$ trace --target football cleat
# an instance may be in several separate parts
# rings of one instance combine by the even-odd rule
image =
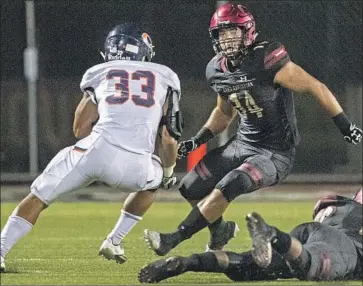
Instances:
[[[267,224],[259,214],[253,212],[247,215],[246,218],[247,226],[250,236],[252,240],[252,254],[253,258],[257,265],[263,268],[267,267],[271,264],[272,254],[272,249],[271,242],[276,236],[275,230]]]
[[[206,251],[209,251],[222,250],[225,245],[233,238],[236,237],[237,234],[240,229],[236,223],[231,221],[228,221],[223,228],[221,227],[216,229],[215,231],[211,232],[209,244],[206,247]]]
[[[5,260],[1,255],[0,258],[1,256],[0,267],[0,272],[2,273],[6,271]]]
[[[181,257],[172,257],[156,261],[148,265],[143,267],[140,271],[138,275],[138,279],[140,283],[156,283],[165,279],[179,275],[185,272],[185,268]]]
[[[175,239],[174,240],[173,234],[162,234],[158,232],[146,229],[144,232],[144,238],[147,243],[148,244],[150,249],[151,249],[159,256],[164,256],[177,245],[180,242]]]
[[[124,250],[122,246],[120,245],[114,245],[112,242],[111,238],[106,238],[108,239],[105,239],[101,246],[99,251],[99,255],[104,257],[105,259],[110,260],[115,260],[117,264],[118,263],[121,264],[127,261],[127,257],[124,254]]]

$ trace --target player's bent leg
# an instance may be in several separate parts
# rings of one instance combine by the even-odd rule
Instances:
[[[122,242],[128,234],[138,222],[142,220],[143,215],[151,205],[154,199],[155,195],[155,190],[148,191],[143,191],[131,193],[125,200],[123,209],[121,210],[121,214],[116,224],[102,244],[99,250],[99,255],[100,255],[109,260],[114,260],[118,263],[123,263],[127,261],[127,258],[125,254],[125,251],[122,245]]]
[[[227,173],[238,165],[238,161],[235,157],[235,149],[238,148],[236,140],[232,138],[227,144],[208,152],[200,162],[182,179],[179,190],[184,198],[190,203],[192,207],[195,207],[199,202],[213,191],[217,182],[221,180]],[[218,236],[218,234],[223,232],[226,224],[222,217],[208,225],[211,235],[211,237]]]
[[[142,217],[153,203],[156,193],[156,191],[162,182],[163,172],[160,160],[157,156],[152,155],[151,166],[152,178],[148,179],[142,190],[130,194],[126,199],[120,216],[116,224],[102,244],[98,254],[110,260],[114,260],[118,263],[123,263],[127,261],[124,249],[121,243],[137,223],[142,220]]]
[[[219,181],[215,188],[220,191],[219,192],[215,190],[214,195],[209,197],[205,208],[203,208],[202,213],[208,221],[212,221],[226,209],[229,203],[237,197],[241,195],[249,193],[263,187],[269,186],[276,183],[277,179],[277,170],[274,163],[267,156],[259,155],[254,155],[249,157],[239,166],[231,171]],[[234,237],[233,233],[226,231],[222,231],[220,236],[218,233],[212,233],[208,247],[214,249],[222,249],[223,245],[227,244],[230,239]]]
[[[87,169],[86,165],[88,166],[90,162],[85,162],[84,158],[86,158],[87,153],[74,146],[70,146],[63,149],[52,159],[41,175],[36,178],[30,188],[32,193],[47,205],[49,205],[62,194],[66,194],[83,187],[87,186],[96,179],[87,174]]]
[[[216,189],[196,206],[192,210],[185,220],[178,226],[178,231],[168,234],[162,234],[155,232],[149,232],[146,238],[154,251],[159,255],[165,255],[178,244],[191,237],[202,229],[214,222],[222,215],[228,206],[230,201],[240,194],[253,191],[260,187],[271,185],[277,181],[276,168],[272,161],[266,156],[257,155],[248,158],[248,162],[243,163],[243,164],[227,174],[216,186],[221,189]],[[224,244],[233,237],[233,232],[225,232],[230,236],[223,240]]]
[[[216,184],[221,177],[220,175],[207,175],[211,173],[206,165],[202,159],[182,180],[179,187],[179,190],[182,196],[194,207],[204,198],[210,194],[213,190]],[[206,251],[222,249],[224,247],[218,242],[227,240],[225,238],[226,230],[232,228],[236,230],[233,235],[234,237],[238,230],[238,226],[232,221],[225,222],[221,215],[216,221],[208,225],[211,234],[210,236],[211,238],[209,243],[207,244]],[[216,243],[211,242],[212,238],[215,238]],[[223,245],[226,243],[224,241]]]
[[[299,278],[305,280],[323,281],[353,279],[358,257],[356,249],[352,240],[344,233],[339,230],[314,223],[304,224],[297,227],[294,232],[297,237],[297,239],[265,223],[261,216],[253,212],[246,217],[248,227],[253,243],[252,254],[255,261],[258,265],[264,268],[268,267],[271,262],[271,258],[272,248],[287,259]],[[299,240],[307,242],[302,244]]]
[[[280,255],[276,252],[273,252],[272,257],[272,261],[271,265],[267,268],[262,268],[256,264],[253,258],[251,251],[241,253],[227,252],[226,253],[228,256],[228,267],[224,272],[227,277],[234,281],[259,281],[274,280],[282,278],[294,278],[295,276],[290,266],[286,260]]]
[[[220,177],[213,174],[209,169],[206,165],[202,159],[193,169],[184,176],[180,182],[179,187],[180,194],[194,207],[196,204],[198,202],[204,198],[212,192],[216,184],[220,179]]]
[[[83,157],[83,152],[78,152],[71,147],[67,147],[59,152],[51,161],[41,175],[37,177],[31,186],[31,192],[19,205],[14,211],[1,233],[1,255],[4,259],[8,252],[16,242],[30,231],[38,218],[41,211],[45,208],[55,199],[61,194],[69,192],[92,182],[78,170],[77,166]]]
[[[152,283],[161,281],[171,277],[174,277],[190,271],[193,272],[219,273],[223,273],[232,280],[237,281],[242,281],[273,280],[279,278],[290,278],[294,277],[285,259],[284,259],[276,253],[274,253],[274,263],[270,269],[264,269],[259,267],[254,261],[250,252],[238,253],[226,251],[228,252],[217,250],[219,251],[196,254],[186,257],[173,257],[156,261],[142,268],[139,273],[138,278],[141,283]]]

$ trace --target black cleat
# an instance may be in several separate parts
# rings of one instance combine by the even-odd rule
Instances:
[[[143,267],[140,271],[138,275],[138,279],[140,283],[156,283],[165,279],[179,275],[184,273],[184,268],[181,257],[172,257],[156,261],[148,265]]]
[[[271,262],[272,256],[272,249],[271,242],[275,235],[275,230],[267,224],[259,214],[255,213],[251,213],[246,216],[247,226],[253,244],[252,249],[252,255],[256,264],[263,268],[265,268],[269,266]]]
[[[159,256],[164,256],[177,245],[178,245],[179,241],[177,241],[173,238],[173,234],[162,234],[158,232],[146,229],[144,232],[144,238],[147,243],[148,243],[149,247],[150,248]]]
[[[226,222],[225,227],[221,227],[217,229],[211,233],[210,238],[210,240],[206,248],[206,251],[209,251],[222,250],[225,245],[233,238],[236,236],[239,229],[238,225],[234,222],[230,221]]]

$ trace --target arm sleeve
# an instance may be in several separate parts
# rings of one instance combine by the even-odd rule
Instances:
[[[284,65],[290,61],[290,57],[286,49],[281,43],[277,42],[273,42],[271,43],[270,43],[265,51],[264,60],[264,67],[268,74],[268,77],[273,80],[276,74]]]

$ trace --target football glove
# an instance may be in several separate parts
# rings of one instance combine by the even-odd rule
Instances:
[[[190,139],[190,140],[183,141],[179,143],[178,147],[178,151],[177,158],[179,159],[184,158],[191,152],[198,148],[199,146],[195,141],[194,139]]]
[[[177,179],[175,175],[175,173],[173,173],[170,177],[166,177],[164,176],[162,180],[162,184],[161,185],[162,189],[167,190],[171,188],[176,184],[177,180]]]
[[[345,131],[344,131],[343,135],[345,140],[348,142],[356,145],[357,144],[362,141],[362,130],[354,125],[356,124],[351,124],[349,129]]]

